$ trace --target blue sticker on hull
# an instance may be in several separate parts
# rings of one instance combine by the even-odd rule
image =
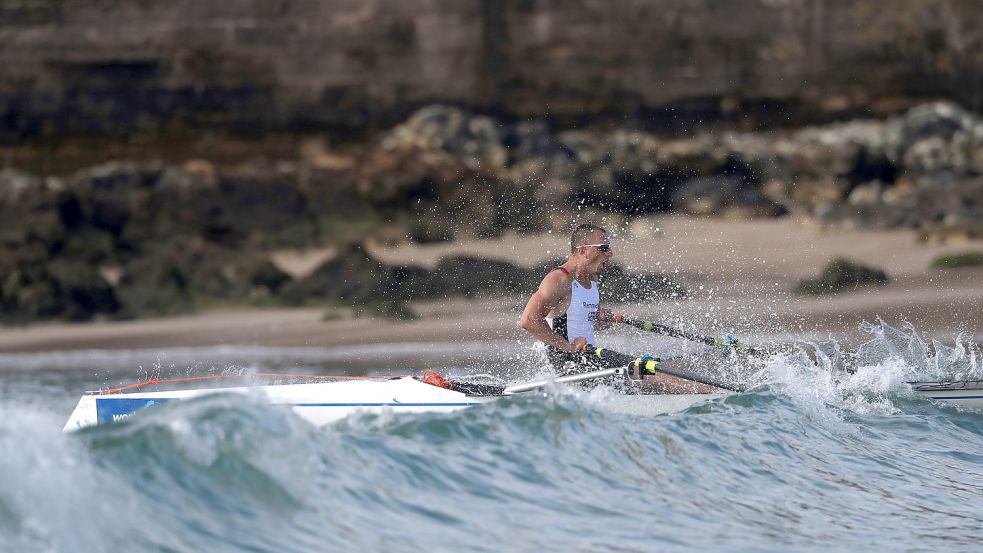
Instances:
[[[172,400],[169,398],[144,398],[140,399],[128,398],[97,398],[96,403],[97,423],[113,422],[122,420],[131,415],[137,411],[156,404],[165,403]]]

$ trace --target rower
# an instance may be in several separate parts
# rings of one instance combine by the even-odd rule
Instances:
[[[520,325],[535,338],[545,344],[549,360],[559,374],[627,365],[633,361],[635,378],[655,373],[657,363],[649,356],[639,358],[596,348],[594,331],[608,328],[616,319],[610,310],[601,308],[597,279],[613,256],[607,231],[598,225],[588,223],[577,226],[571,234],[571,254],[563,264],[549,272],[528,300],[520,319]],[[657,386],[668,391],[690,391],[692,383],[661,374]],[[679,383],[685,383],[685,389],[679,389]]]

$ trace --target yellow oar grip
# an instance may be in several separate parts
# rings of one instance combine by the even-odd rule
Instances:
[[[640,369],[639,373],[656,374],[658,366],[658,361],[654,359],[650,359],[644,360],[641,358],[637,358],[632,364],[635,368]]]

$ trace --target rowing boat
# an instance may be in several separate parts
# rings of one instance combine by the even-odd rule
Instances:
[[[915,394],[925,398],[942,401],[965,408],[983,411],[983,379],[973,381],[951,381],[929,382],[908,382]]]
[[[563,384],[625,375],[627,369],[613,368],[505,387],[449,382],[442,379],[429,383],[412,376],[388,377],[345,377],[327,382],[210,388],[201,389],[124,393],[126,389],[85,393],[63,429],[68,431],[105,423],[120,421],[148,407],[213,394],[253,394],[275,405],[288,406],[300,417],[317,426],[328,424],[356,412],[380,413],[388,411],[402,413],[449,412],[486,403],[505,397],[519,395],[544,388],[551,382]],[[722,394],[613,394],[613,409],[622,412],[643,415],[655,415],[679,411],[698,402]],[[160,383],[156,380],[134,386]],[[247,375],[252,376],[284,376],[280,375]]]
[[[83,395],[65,426],[66,431],[122,420],[148,407],[217,393],[232,394],[254,394],[275,405],[288,406],[299,416],[317,426],[325,425],[357,412],[393,412],[404,413],[449,412],[541,389],[551,383],[574,383],[615,376],[625,376],[626,369],[601,370],[547,380],[540,380],[509,387],[501,387],[454,383],[441,379],[424,381],[413,376],[351,378],[323,382],[126,393],[127,388],[105,392],[90,392]],[[639,415],[657,415],[681,411],[699,402],[722,396],[725,392],[715,394],[613,394],[607,405],[614,411]],[[983,381],[959,381],[955,382],[909,382],[916,395],[969,408],[983,410]],[[158,383],[163,381],[151,381],[143,384]]]

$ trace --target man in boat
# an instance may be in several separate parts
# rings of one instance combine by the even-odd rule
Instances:
[[[528,300],[520,319],[521,326],[534,337],[545,344],[550,361],[559,372],[564,373],[573,370],[593,370],[615,366],[625,366],[631,360],[639,359],[635,366],[635,377],[646,376],[646,385],[672,392],[685,393],[712,391],[711,387],[663,374],[647,375],[654,372],[648,356],[637,358],[607,350],[602,357],[593,355],[596,350],[595,331],[608,328],[617,320],[611,311],[601,308],[597,279],[613,255],[607,230],[590,223],[577,226],[571,234],[571,253],[567,260],[544,277],[539,287]]]

